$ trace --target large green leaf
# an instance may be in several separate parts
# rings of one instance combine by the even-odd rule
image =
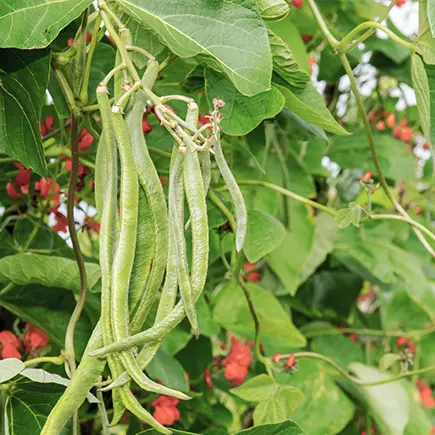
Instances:
[[[214,107],[212,102],[214,98],[222,99],[226,104],[220,111],[223,117],[221,124],[222,129],[226,134],[233,135],[244,135],[248,133],[256,127],[265,119],[273,117],[280,112],[284,105],[284,99],[281,93],[274,87],[270,90],[258,94],[250,97],[241,94],[227,77],[209,68],[208,68],[205,75],[206,81],[206,93],[210,108]]]
[[[428,79],[423,61],[421,59],[417,54],[413,54],[411,58],[411,73],[413,88],[415,92],[420,122],[422,130],[427,142],[433,150],[433,139],[431,136],[431,104],[430,106],[431,96]]]
[[[297,423],[310,435],[330,435],[339,434],[353,417],[355,407],[349,398],[339,389],[320,363],[307,359],[301,359],[299,362],[299,368],[297,372],[291,376],[286,373],[282,373],[278,375],[278,382],[284,385],[292,386],[299,389],[304,395],[303,400],[299,407],[294,411],[291,417]]]
[[[25,166],[33,169],[42,176],[46,176],[47,171],[41,139],[40,126],[40,116],[49,77],[50,57],[50,50],[40,50],[28,51],[12,49],[0,49],[1,66],[0,71],[0,151],[19,161]],[[20,29],[21,34],[25,34],[22,27]]]
[[[147,367],[147,372],[150,377],[161,382],[166,386],[173,389],[184,391],[188,391],[189,387],[184,369],[178,361],[173,357],[160,349]]]
[[[407,149],[404,143],[391,137],[391,135],[374,133],[374,138],[378,155],[385,177],[397,180],[407,180],[412,181],[416,179],[414,160],[413,155]],[[362,130],[356,130],[351,139],[344,137],[340,137],[336,136],[332,138],[332,144],[329,156],[333,161],[339,164],[341,168],[358,169],[375,172],[375,168],[372,160],[369,146],[367,140],[366,133]]]
[[[192,57],[200,54],[205,56],[208,64],[213,68],[223,72],[227,75],[242,94],[252,96],[270,89],[270,82],[272,70],[272,58],[265,25],[255,11],[232,2],[216,2],[197,0],[186,2],[182,0],[167,0],[163,2],[159,0],[119,0],[120,6],[135,19],[154,31],[169,48],[177,55],[181,57]]]
[[[313,265],[312,260],[309,260],[313,244],[315,228],[313,219],[309,217],[309,213],[307,207],[303,204],[292,202],[292,213],[290,219],[290,227],[287,231],[282,243],[269,254],[266,261],[285,286],[291,295],[295,294],[300,281],[300,277],[304,277],[306,274],[305,270],[307,264]]]
[[[252,210],[248,212],[248,228],[245,243],[243,249],[247,258],[251,263],[255,263],[275,249],[282,241],[285,235],[285,229],[281,222],[271,215],[267,213],[259,211]]]
[[[327,131],[340,135],[347,135],[349,134],[334,118],[327,108],[322,97],[318,92],[312,83],[308,82],[304,88],[297,88],[289,85],[286,87],[280,85],[276,85],[285,97],[285,107],[302,119]]]
[[[433,1],[430,2],[431,10],[429,15],[431,23],[429,22],[428,15],[428,0],[419,0],[419,29],[418,42],[417,46],[422,52],[424,61],[429,64],[435,64],[435,41],[431,33],[430,28],[433,21],[434,12],[433,5]]]
[[[25,49],[29,49],[42,48],[47,46],[54,40],[61,30],[80,15],[92,2],[92,0],[28,0],[24,1],[20,0],[1,1],[0,10],[0,47],[11,47]]]
[[[367,48],[372,51],[377,51],[382,53],[390,59],[397,64],[403,63],[410,55],[410,51],[409,49],[398,44],[390,39],[382,39],[375,37],[373,37],[365,41]]]
[[[236,435],[307,435],[294,421],[288,420],[282,423],[274,424],[269,424],[261,425],[248,429],[242,431],[237,433]]]
[[[257,285],[251,284],[247,284],[248,288],[261,325],[261,343],[264,345],[266,353],[273,354],[276,352],[285,352],[297,347],[303,347],[306,341],[302,334],[298,331],[291,321],[288,314],[276,298],[266,290]],[[255,335],[255,329],[251,314],[243,292],[237,283],[231,281],[224,284],[217,295],[213,314],[216,321],[224,328],[248,339],[253,339]]]
[[[432,120],[435,115],[435,65],[429,65],[425,64],[425,70],[427,75],[427,79],[428,89],[426,89],[424,84],[422,91],[427,90],[429,91],[429,128],[429,137],[426,138],[426,140],[430,141],[432,151],[433,149],[433,143],[435,139],[435,124]],[[419,108],[419,114],[423,110],[427,110],[427,100],[426,102],[426,109],[423,107]],[[423,103],[421,99],[417,100],[419,104]],[[427,124],[422,124],[422,126],[427,126]],[[426,113],[426,117],[428,116]]]
[[[289,419],[289,418],[301,403],[303,399],[303,393],[296,388],[288,386],[279,386],[279,387],[273,397],[259,402],[254,411],[253,417],[255,425],[278,423]]]
[[[309,75],[299,67],[299,65],[294,57],[292,52],[288,45],[270,29],[268,29],[269,42],[271,47],[273,60],[274,70],[289,84],[296,87],[303,87],[310,79]]]
[[[0,361],[0,384],[8,380],[13,378],[22,371],[25,367],[23,362],[16,358],[9,358]]]
[[[261,374],[245,382],[240,386],[236,388],[231,389],[230,391],[237,396],[246,401],[251,402],[257,402],[270,399],[275,395],[279,387],[275,382],[270,376],[265,374]]]
[[[18,254],[1,258],[0,261],[0,282],[10,282],[17,285],[22,286],[30,284],[38,284],[49,287],[57,287],[69,289],[75,291],[80,291],[80,279],[77,264],[74,260],[53,256],[48,257],[40,254]],[[88,289],[92,289],[98,281],[100,277],[100,269],[98,264],[90,263],[86,263]]]
[[[58,400],[64,392],[64,388],[56,385],[42,385],[28,381],[21,381],[15,385],[7,401],[6,410],[9,426],[8,428],[11,435],[20,435],[39,434],[48,416]],[[68,422],[64,429],[59,432],[59,435],[71,435],[71,424]]]
[[[361,389],[376,423],[383,435],[402,435],[409,420],[409,399],[406,391],[399,381],[378,386],[361,388]],[[360,363],[353,363],[350,367],[353,372],[364,382],[375,382],[390,378],[391,376],[376,369]]]

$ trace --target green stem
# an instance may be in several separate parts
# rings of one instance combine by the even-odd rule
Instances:
[[[413,43],[408,42],[398,36],[392,31],[385,26],[377,22],[369,21],[361,24],[356,27],[347,35],[341,40],[335,48],[337,53],[344,53],[349,51],[355,47],[359,43],[363,41],[362,37],[353,42],[349,49],[347,46],[357,34],[366,29],[377,29],[381,30],[385,33],[394,41],[401,45],[414,51],[416,47],[415,47]]]
[[[212,189],[210,189],[208,193],[209,197],[212,201],[224,215],[226,217],[230,224],[232,231],[235,232],[236,230],[236,222],[231,212]]]
[[[368,30],[356,40],[348,46],[346,51],[348,52],[352,50],[354,48],[361,42],[362,42],[367,39],[375,33],[376,29],[377,28],[373,28]],[[377,21],[378,23],[382,23],[388,16],[389,13],[395,5],[397,1],[398,0],[392,0],[390,4],[386,9],[384,13],[379,18]]]
[[[65,97],[67,101],[69,107],[71,111],[74,116],[80,116],[80,112],[81,112],[80,108],[77,104],[75,99],[74,94],[65,76],[62,71],[53,65],[53,70],[60,86]]]
[[[80,100],[83,104],[87,104],[88,100],[88,91],[91,68],[93,56],[98,42],[98,35],[100,27],[102,20],[100,14],[97,15],[93,30],[91,42],[88,47],[88,51],[84,73],[83,81],[80,93]]]
[[[74,199],[78,173],[79,152],[78,145],[78,119],[73,115],[71,129],[71,147],[72,165],[68,189],[67,202],[67,215],[68,227],[74,252],[78,267],[80,276],[80,293],[75,308],[68,324],[65,340],[65,356],[71,376],[75,372],[76,366],[74,346],[74,338],[75,328],[85,304],[87,289],[87,280],[86,271],[75,224],[74,215]]]
[[[417,337],[428,335],[435,332],[435,327],[426,329],[410,331],[388,331],[380,330],[362,329],[354,328],[332,329],[323,330],[304,333],[306,338],[313,338],[323,336],[335,335],[348,334],[354,333],[360,335],[368,336],[393,337],[399,337],[403,336],[408,338]]]
[[[11,283],[8,283],[4,288],[0,290],[0,298],[7,294],[7,293],[15,287],[15,284]]]
[[[63,355],[58,355],[60,356],[52,357],[47,356],[43,357],[39,357],[28,360],[24,362],[25,367],[36,365],[44,363],[49,363],[57,365],[61,365],[64,364],[65,360],[65,356]]]
[[[330,45],[334,48],[338,45],[338,41],[332,34],[329,30],[314,0],[307,0],[309,5],[316,20],[317,21],[320,28],[325,37],[328,41]]]
[[[412,376],[417,375],[423,374],[435,371],[435,366],[430,366],[423,369],[416,370],[403,373],[390,378],[378,381],[372,382],[365,382],[349,374],[348,372],[335,362],[329,358],[323,355],[312,352],[300,352],[294,354],[297,359],[309,358],[323,361],[327,363],[333,367],[343,376],[350,381],[362,387],[369,387],[382,385],[397,381],[398,380]],[[286,358],[286,355],[282,355],[281,358]]]

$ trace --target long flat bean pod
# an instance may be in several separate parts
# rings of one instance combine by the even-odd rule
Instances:
[[[187,166],[184,173],[188,178],[185,182],[185,186],[189,185],[189,189],[185,191],[188,196],[188,202],[191,215],[193,247],[192,258],[192,274],[191,278],[194,302],[198,299],[203,289],[205,282],[209,250],[209,242],[207,216],[206,204],[203,183],[200,177],[201,172],[196,152],[192,157],[197,157],[187,160],[185,157],[185,163]],[[99,357],[147,343],[158,341],[182,321],[185,315],[184,305],[181,300],[172,311],[161,321],[148,330],[136,334],[130,337],[119,341],[96,351],[91,354]],[[140,366],[143,366],[143,362],[149,357],[148,348],[144,347],[137,357],[137,361]],[[186,140],[190,139],[187,135]]]
[[[136,101],[127,119],[128,127],[133,148],[134,160],[140,183],[145,190],[154,224],[154,250],[152,268],[144,294],[139,302],[131,320],[131,329],[132,333],[140,331],[159,290],[163,280],[167,255],[168,235],[167,206],[162,184],[148,150],[141,126],[147,99],[143,92],[139,92],[136,96]],[[142,79],[144,85],[148,90],[153,86],[158,74],[158,62],[150,61]]]
[[[236,250],[240,251],[242,248],[245,240],[247,228],[247,211],[243,196],[235,178],[226,160],[222,151],[219,132],[214,135],[214,153],[216,162],[220,172],[227,186],[233,201],[236,221]]]
[[[126,124],[123,118],[121,108],[115,105],[112,109],[112,118],[121,161],[120,222],[120,228],[119,237],[112,265],[112,296],[111,305],[113,337],[117,340],[122,339],[128,336],[128,322],[129,318],[128,305],[128,294],[131,272],[133,267],[136,237],[138,201],[139,184],[133,158],[130,139]],[[182,393],[168,388],[150,380],[141,370],[131,352],[122,352],[119,356],[126,370],[135,381],[143,389],[161,394],[172,395],[184,399],[190,398]]]
[[[101,218],[100,241],[100,260],[102,288],[101,293],[101,325],[103,342],[106,346],[114,341],[111,322],[111,273],[114,250],[117,233],[117,187],[118,181],[116,141],[112,125],[112,117],[107,88],[100,85],[97,89],[97,95],[103,127],[103,133],[98,146],[96,166],[96,184],[95,189],[97,208]],[[112,394],[112,400],[114,408],[114,413],[112,422],[116,422],[121,417],[125,410],[118,390],[114,390]],[[118,376],[124,369],[117,356],[110,356],[108,361],[112,376]]]

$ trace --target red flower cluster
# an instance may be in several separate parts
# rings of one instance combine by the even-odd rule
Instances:
[[[398,337],[396,341],[396,345],[399,347],[407,347],[412,354],[414,354],[416,349],[416,347],[414,343],[410,340],[408,338],[401,336],[403,337]]]
[[[49,341],[49,337],[39,329],[26,322],[26,332],[22,340],[11,332],[6,330],[0,332],[0,337],[1,359],[12,358],[21,359],[22,356],[21,352],[32,354],[35,354],[41,348],[47,345]]]
[[[245,276],[244,278],[248,281],[253,282],[255,283],[260,281],[261,277],[260,273],[256,270],[256,265],[252,263],[247,262],[244,266]]]
[[[52,129],[54,123],[54,119],[53,115],[50,115],[46,117],[45,120],[40,121],[40,128],[41,136],[43,137],[47,135]]]
[[[417,380],[416,385],[419,391],[420,395],[420,399],[422,403],[426,408],[431,409],[435,407],[435,399],[432,394],[432,389],[426,384],[421,380]]]
[[[228,380],[230,380],[233,386],[238,386],[244,381],[248,373],[248,367],[253,359],[250,347],[246,344],[242,344],[236,337],[232,337],[231,342],[232,342],[232,346],[228,355],[222,362],[222,364],[225,368],[224,377]]]
[[[19,169],[19,171],[15,178],[14,183],[7,183],[6,188],[9,197],[13,199],[19,199],[23,197],[23,195],[28,194],[29,190],[29,186],[32,170],[25,168],[20,162],[15,162],[14,166]],[[19,193],[17,187],[21,188]]]
[[[177,398],[169,396],[159,396],[156,400],[152,402],[152,406],[156,408],[152,416],[162,425],[170,426],[176,421],[180,418],[180,413],[176,406],[179,401]]]
[[[412,128],[408,126],[408,120],[405,118],[396,123],[396,115],[393,113],[384,113],[383,109],[379,109],[369,115],[369,119],[371,123],[375,123],[376,130],[380,131],[384,131],[388,129],[392,130],[392,136],[397,139],[401,140],[407,143],[411,143],[413,138],[413,132]]]

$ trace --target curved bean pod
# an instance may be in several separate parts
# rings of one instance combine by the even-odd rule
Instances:
[[[149,205],[144,191],[141,187],[139,190],[139,204],[138,217],[137,236],[133,267],[131,277],[129,292],[129,300],[130,314],[134,310],[146,286],[150,272],[150,268],[152,260],[154,244],[154,237],[152,236],[154,225]]]
[[[220,172],[227,186],[233,201],[236,221],[236,250],[239,252],[242,248],[245,240],[247,228],[247,211],[243,196],[235,178],[231,171],[222,151],[219,133],[216,133],[214,143],[214,153],[216,162]]]

